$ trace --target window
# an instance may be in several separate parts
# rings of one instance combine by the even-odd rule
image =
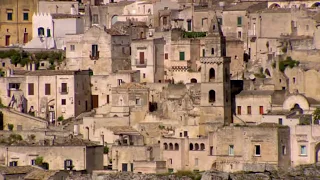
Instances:
[[[61,105],[66,105],[66,99],[61,99]]]
[[[165,59],[168,59],[168,53],[165,53]]]
[[[28,33],[24,33],[23,39],[23,43],[27,43],[28,41]]]
[[[122,83],[122,79],[118,79],[118,85],[120,86]]]
[[[165,143],[162,145],[164,146],[164,150],[168,150],[168,145],[169,144]]]
[[[51,85],[49,84],[45,84],[45,95],[50,95],[51,93]]]
[[[51,33],[50,29],[47,29],[47,37],[51,37]]]
[[[209,93],[209,103],[211,103],[215,102],[216,98],[215,100],[215,91],[214,90],[210,90]]]
[[[169,162],[171,165],[173,162],[173,161],[170,157]]]
[[[213,146],[210,146],[210,155],[213,155]]]
[[[240,115],[241,115],[241,106],[237,106],[237,114]]]
[[[238,38],[241,39],[242,35],[241,31],[238,31]]]
[[[307,154],[307,149],[305,145],[301,145],[300,148],[300,155],[306,156]]]
[[[187,20],[187,31],[192,31],[192,23],[191,25],[192,21],[191,20]]]
[[[146,78],[146,74],[144,72],[143,74],[143,78]]]
[[[240,26],[242,26],[242,17],[237,17],[237,24],[238,28]]]
[[[167,17],[163,17],[163,25],[167,25]]]
[[[41,27],[39,28],[38,29],[38,36],[43,36],[44,34],[44,29],[45,28]]]
[[[36,163],[35,159],[32,159],[31,161],[31,165],[36,165],[36,164],[35,161]]]
[[[247,106],[247,114],[250,115],[251,115],[251,106]]]
[[[263,106],[259,106],[259,114],[262,115],[264,113]]]
[[[286,155],[286,146],[282,146],[282,154],[285,155]]]
[[[28,83],[28,95],[34,95],[34,84],[32,83]]]
[[[188,131],[184,131],[184,137],[188,137]]]
[[[145,64],[145,59],[144,52],[139,52],[139,60],[138,64],[143,64],[141,65]]]
[[[179,60],[183,61],[184,59],[185,61],[185,52],[179,52]]]
[[[191,142],[189,145],[189,150],[194,150],[193,144]]]
[[[214,55],[214,48],[211,48],[211,54]]]
[[[75,45],[70,45],[70,51],[75,51]]]
[[[205,49],[202,49],[202,56],[205,57]]]
[[[72,160],[65,160],[64,163],[64,169],[67,170],[72,170],[73,166]]]
[[[18,162],[16,161],[11,161],[9,164],[9,166],[18,166]]]
[[[198,158],[195,158],[195,166],[198,166]]]
[[[219,25],[222,25],[222,21],[223,23],[222,18],[218,18],[218,21]]]
[[[229,156],[235,155],[234,154],[234,145],[229,145]]]
[[[282,118],[279,118],[278,120],[278,124],[282,125],[283,123],[283,122]]]
[[[141,105],[141,99],[140,98],[136,98],[136,105]]]
[[[10,35],[6,35],[5,38],[5,46],[9,46],[10,44]]]
[[[260,145],[255,145],[255,156],[260,156],[261,154],[261,152]]]
[[[110,98],[108,94],[107,96],[107,104],[111,103],[110,102]]]
[[[7,12],[7,19],[8,21],[12,21],[13,19],[13,15],[12,10],[11,12]]]
[[[92,46],[92,50],[91,55],[93,57],[98,57],[98,52],[99,54],[98,49],[98,45],[93,44]]]
[[[205,145],[206,144],[202,143],[200,145],[200,150],[203,150],[201,151],[205,150]]]
[[[210,68],[209,73],[209,77],[210,81],[211,79],[215,79],[215,69],[214,68]]]
[[[2,67],[5,67],[5,62],[2,62]]]
[[[294,76],[293,80],[293,84],[297,83],[296,82],[296,78]]]
[[[94,14],[92,18],[93,25],[94,24],[99,24],[98,15],[96,14]]]
[[[174,145],[174,150],[179,150],[179,145],[180,144],[176,143]]]
[[[23,20],[28,21],[29,19],[29,13],[28,12],[24,12],[23,15]]]
[[[68,90],[67,83],[61,83],[61,93],[67,94],[68,92]]]

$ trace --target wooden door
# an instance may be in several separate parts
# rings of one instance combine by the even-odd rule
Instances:
[[[98,95],[92,95],[92,108],[97,108],[98,106]]]
[[[140,64],[144,64],[144,52],[140,52],[139,57]]]
[[[5,38],[5,46],[9,46],[10,44],[10,35],[6,35]]]

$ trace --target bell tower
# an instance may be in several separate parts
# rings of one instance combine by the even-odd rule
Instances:
[[[208,33],[204,40],[205,42],[205,57],[200,58],[201,66],[201,100],[200,104],[201,108],[200,125],[200,134],[205,134],[207,132],[225,124],[230,124],[232,119],[231,112],[231,96],[230,73],[230,64],[231,60],[230,57],[226,57],[226,42],[217,19],[215,15],[211,19],[211,24],[209,27]]]

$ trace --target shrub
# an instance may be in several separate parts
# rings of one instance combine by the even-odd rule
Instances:
[[[279,70],[282,72],[284,72],[287,67],[289,66],[291,68],[298,66],[300,63],[299,61],[293,60],[290,56],[285,59],[287,60],[280,61],[279,64]]]
[[[14,126],[13,124],[8,124],[8,128],[11,132],[13,130]]]
[[[59,116],[58,119],[58,121],[63,121],[64,119],[64,117],[63,116]]]
[[[104,154],[108,154],[109,150],[110,149],[106,146],[104,146]]]

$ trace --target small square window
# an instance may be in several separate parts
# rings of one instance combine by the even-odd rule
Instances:
[[[260,145],[255,145],[255,156],[261,156],[261,152]]]
[[[136,98],[136,105],[141,105],[141,99],[140,98]]]
[[[229,156],[235,155],[234,154],[234,145],[229,145]]]
[[[61,99],[61,105],[66,105],[66,99]]]
[[[285,155],[286,155],[286,146],[282,146],[282,154]]]
[[[251,115],[251,106],[247,106],[247,114],[250,115]]]
[[[13,13],[12,12],[8,12],[7,15],[7,19],[8,21],[12,21],[13,19]]]
[[[75,45],[70,45],[70,51],[75,51]]]
[[[146,74],[144,72],[143,74],[143,78],[146,78]]]
[[[306,156],[307,154],[307,147],[305,145],[301,145],[300,148],[300,155]]]
[[[165,59],[168,59],[168,53],[165,53]]]
[[[283,119],[281,118],[278,119],[278,124],[281,125],[283,124]]]
[[[29,19],[29,13],[28,12],[24,12],[23,15],[23,19],[24,21],[28,21]]]

